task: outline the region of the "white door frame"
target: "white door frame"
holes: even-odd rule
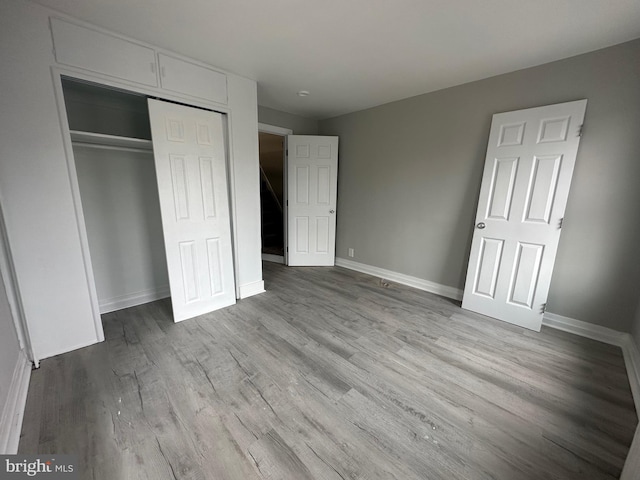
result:
[[[73,69],[51,66],[54,91],[60,121],[63,144],[67,163],[71,191],[82,254],[86,280],[91,304],[93,319],[97,343],[105,340],[90,252],[74,156],[62,84],[62,76],[76,80],[89,82],[106,87],[112,87],[123,91],[180,103],[184,105],[188,104],[195,107],[217,112],[224,115],[225,132],[226,136],[225,141],[227,145],[231,145],[231,133],[228,118],[231,113],[229,108],[216,105],[194,99],[186,100],[163,91],[160,97],[158,92],[133,83],[119,81],[115,81],[111,78],[97,74],[89,74]],[[227,168],[227,181],[230,200],[229,204],[232,226],[231,230],[236,298],[240,298],[240,288],[238,270],[238,263],[237,222],[235,199],[234,163],[232,159],[231,148],[226,154]]]
[[[288,266],[288,232],[287,228],[288,200],[287,169],[287,153],[288,143],[287,136],[293,134],[293,130],[285,128],[262,123],[258,123],[258,132],[267,133],[283,137],[283,218],[284,260],[284,264]]]
[[[39,368],[39,360],[35,355],[31,342],[28,325],[24,314],[24,310],[16,278],[16,274],[12,259],[3,209],[2,208],[2,196],[0,191],[0,274],[5,288],[8,301],[19,343],[19,349],[25,351],[29,360],[34,363],[35,368]]]

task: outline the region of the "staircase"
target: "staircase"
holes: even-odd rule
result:
[[[262,168],[260,168],[261,173],[260,194],[261,201],[262,239],[262,253],[266,253],[276,255],[284,255],[283,220],[283,213],[282,208]]]

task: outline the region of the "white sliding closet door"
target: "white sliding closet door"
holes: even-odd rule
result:
[[[149,99],[148,103],[169,277],[174,318],[176,322],[197,316],[235,303],[235,287],[233,267],[223,125],[221,114],[156,100]]]

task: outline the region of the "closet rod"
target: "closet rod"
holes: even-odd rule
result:
[[[89,148],[118,151],[122,151],[140,153],[144,153],[153,154],[153,151],[150,149],[131,147],[126,147],[107,145],[102,145],[93,143],[81,142],[75,142],[71,142],[73,146],[77,146]]]

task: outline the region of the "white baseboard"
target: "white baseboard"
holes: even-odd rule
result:
[[[154,289],[150,289],[129,294],[101,300],[99,304],[100,313],[103,314],[143,304],[164,298],[170,297],[170,290],[168,284]]]
[[[337,257],[334,265],[386,279],[401,284],[456,300],[461,300],[463,291],[457,288],[443,285],[419,278],[388,270],[342,258]]]
[[[633,338],[630,334],[571,318],[547,312],[543,318],[543,325],[556,329],[564,331],[612,345],[619,346],[622,350],[628,377],[637,413],[640,413],[640,352]]]
[[[543,318],[542,324],[555,329],[564,331],[612,345],[622,346],[626,333],[568,317],[546,312]]]
[[[239,298],[242,299],[265,292],[264,285],[264,281],[260,280],[262,281],[258,281],[242,285],[239,286]]]
[[[284,256],[269,254],[264,254],[263,252],[262,256],[262,260],[271,262],[275,263],[284,264]]]
[[[20,350],[6,400],[0,419],[0,454],[15,454],[17,453],[30,378],[32,365],[26,356],[24,350]]]
[[[626,334],[622,348],[630,384],[637,413],[640,415],[640,351],[632,336],[630,334]]]

